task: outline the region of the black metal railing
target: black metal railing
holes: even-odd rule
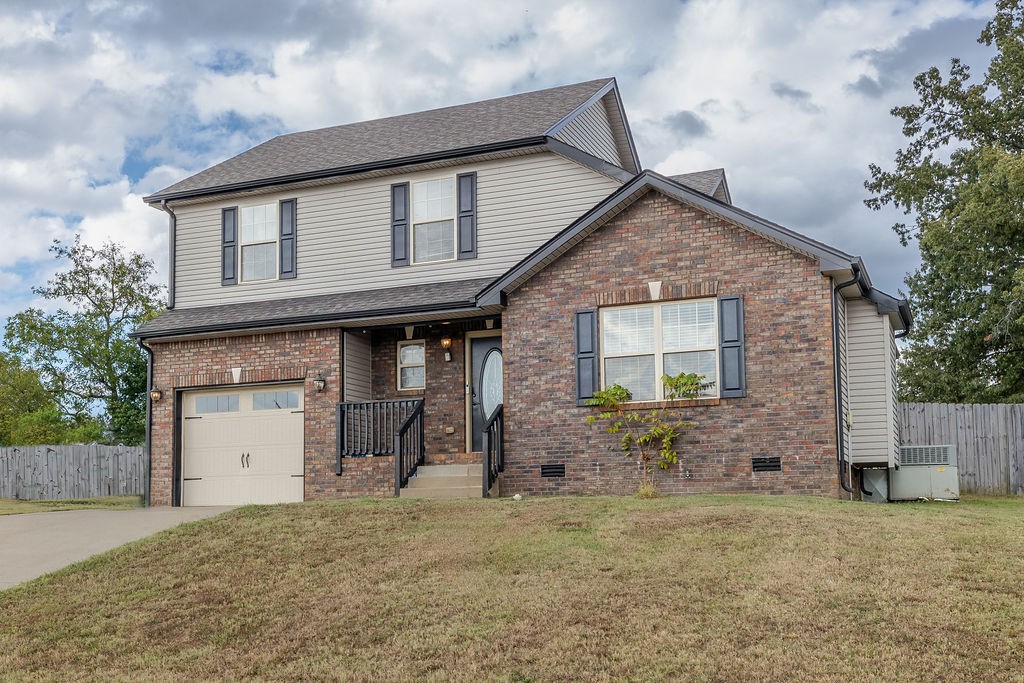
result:
[[[423,464],[425,451],[424,442],[423,401],[419,400],[418,404],[401,425],[394,437],[393,451],[395,455],[395,497],[399,496],[402,488],[406,486],[408,480],[415,472],[417,467]]]
[[[418,409],[422,412],[423,399],[404,399],[400,400],[360,402],[345,402],[338,404],[336,415],[337,459],[336,473],[340,475],[342,470],[342,457],[362,457],[380,455],[393,455],[395,451],[395,436],[411,414]]]
[[[503,404],[499,404],[491,416],[485,423],[482,430],[483,444],[483,497],[489,497],[489,493],[499,475],[504,469],[504,427]]]

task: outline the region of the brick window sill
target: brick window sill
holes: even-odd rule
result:
[[[676,408],[695,407],[716,406],[720,405],[721,398],[702,398],[700,399],[687,399],[667,401],[633,401],[621,404],[621,407],[625,410],[635,410]]]

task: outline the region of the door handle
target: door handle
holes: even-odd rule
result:
[[[245,466],[245,453],[242,453],[241,456],[241,467],[244,468]]]
[[[250,454],[248,453],[247,452],[245,456],[246,464],[246,468],[249,468],[250,466],[249,460]]]

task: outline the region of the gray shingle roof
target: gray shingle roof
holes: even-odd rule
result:
[[[713,196],[715,191],[724,179],[725,171],[723,168],[713,169],[683,174],[667,176],[672,180],[708,196]]]
[[[145,198],[147,202],[157,201],[166,196],[310,173],[346,169],[401,159],[540,137],[613,79],[601,79],[592,81],[404,115],[278,136],[232,158],[187,178]]]
[[[477,279],[397,287],[393,288],[286,299],[169,310],[142,326],[131,335],[143,339],[209,332],[252,329],[271,326],[352,320],[411,312],[418,313],[476,307],[476,296],[493,278]]]

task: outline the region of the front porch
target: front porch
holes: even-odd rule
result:
[[[404,497],[447,498],[491,496],[504,466],[504,407],[500,403],[484,424],[482,451],[464,454],[470,458],[479,458],[478,463],[458,464],[428,464],[424,433],[425,400],[420,399],[411,400],[348,402],[338,404],[336,417],[337,433],[336,475],[343,475],[346,459],[388,456],[394,457],[394,495]]]
[[[341,475],[360,458],[390,457],[394,460],[393,491],[397,497],[478,497],[496,494],[495,485],[504,466],[504,414],[502,394],[501,319],[475,320],[344,330],[342,345],[341,400],[335,408],[335,474]]]

